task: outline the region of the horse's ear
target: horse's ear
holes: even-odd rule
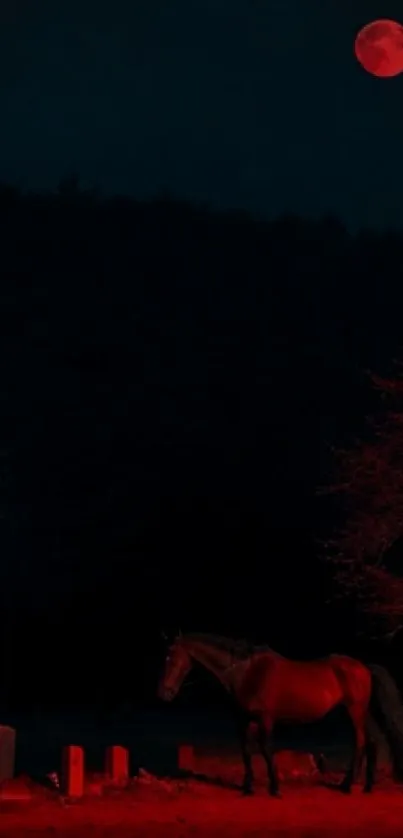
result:
[[[181,629],[178,629],[178,638],[180,638],[181,639],[183,635],[182,636],[182,632]]]
[[[167,642],[168,641],[168,637],[165,631],[163,629],[161,632],[161,636],[163,640]]]

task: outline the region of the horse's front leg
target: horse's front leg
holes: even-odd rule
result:
[[[238,724],[238,729],[240,741],[243,764],[244,764],[244,777],[242,789],[244,795],[253,795],[253,788],[254,778],[252,766],[252,756],[249,737],[250,719],[246,717],[241,717]]]
[[[273,731],[273,724],[272,720],[268,715],[264,715],[259,719],[258,732],[258,741],[261,752],[266,762],[269,781],[269,793],[274,797],[281,797],[279,786],[278,778],[274,762]]]

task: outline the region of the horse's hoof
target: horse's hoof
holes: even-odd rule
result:
[[[339,786],[339,790],[344,794],[350,794],[351,792],[351,786],[341,783]]]
[[[252,788],[250,787],[245,787],[242,789],[242,793],[244,797],[253,796],[254,792]]]
[[[273,790],[269,789],[269,793],[271,797],[278,799],[282,799],[282,795],[280,791],[278,790]]]
[[[364,794],[368,794],[372,792],[372,785],[365,785],[363,788],[363,792]]]

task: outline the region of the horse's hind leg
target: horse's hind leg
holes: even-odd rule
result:
[[[377,756],[377,747],[374,733],[372,720],[369,716],[366,723],[366,741],[365,745],[366,765],[366,771],[365,784],[363,790],[366,793],[371,792],[374,782],[376,770]]]
[[[359,704],[345,705],[354,729],[354,742],[352,756],[345,776],[339,788],[347,794],[351,791],[351,787],[358,774],[361,767],[366,747],[367,740],[366,729],[366,722],[367,708]]]
[[[278,778],[274,763],[274,756],[273,739],[272,735],[273,731],[273,723],[271,718],[265,715],[259,719],[258,728],[258,741],[261,752],[266,762],[269,780],[269,791],[272,796],[276,797],[280,797]]]

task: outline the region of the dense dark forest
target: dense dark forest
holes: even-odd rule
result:
[[[73,177],[62,182],[56,194],[22,194],[5,184],[0,191],[2,350],[1,390],[2,406],[2,587],[3,694],[22,704],[72,702],[81,698],[145,700],[153,695],[161,627],[176,627],[248,635],[293,656],[348,650],[354,616],[325,604],[331,579],[317,546],[337,522],[338,510],[332,499],[317,497],[315,488],[330,477],[333,448],[363,433],[365,417],[375,404],[365,373],[367,369],[388,370],[402,343],[403,234],[396,231],[351,233],[334,217],[310,221],[288,215],[269,221],[240,212],[221,212],[181,202],[163,194],[149,203],[83,191]]]

